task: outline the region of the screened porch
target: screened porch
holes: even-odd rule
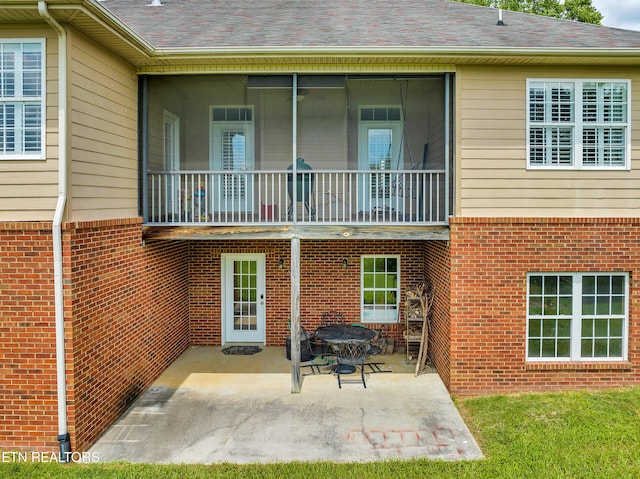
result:
[[[245,75],[159,76],[143,78],[143,134],[142,155],[145,174],[142,183],[145,225],[236,225],[240,226],[301,224],[316,225],[445,225],[451,210],[452,179],[451,90],[453,78],[449,74],[428,76],[298,75],[249,76]]]

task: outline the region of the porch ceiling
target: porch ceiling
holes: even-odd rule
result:
[[[449,240],[449,227],[440,225],[436,226],[385,226],[381,225],[365,226],[315,225],[284,225],[272,226],[255,225],[253,226],[143,226],[143,240],[147,241],[156,240],[211,240],[248,239],[290,239],[296,237],[303,239],[330,240],[340,239],[345,240],[379,239],[396,240]]]

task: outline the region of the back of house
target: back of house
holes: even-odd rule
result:
[[[0,5],[0,321],[1,341],[0,449],[85,451],[187,347],[245,343],[282,347],[292,328],[316,329],[324,313],[338,311],[347,321],[387,331],[398,346],[405,346],[406,293],[422,282],[433,286],[434,300],[429,323],[428,358],[453,395],[635,385],[640,382],[640,338],[634,320],[638,303],[640,166],[640,33],[440,0],[353,1],[51,0],[21,0]]]

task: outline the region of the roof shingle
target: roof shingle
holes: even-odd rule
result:
[[[150,0],[107,0],[101,4],[155,48],[181,49],[235,47],[339,47],[385,48],[446,47],[456,48],[615,49],[640,48],[640,32],[622,30],[509,11],[503,12],[504,26],[497,25],[498,10],[445,0],[194,0],[162,0],[163,6],[150,7]]]

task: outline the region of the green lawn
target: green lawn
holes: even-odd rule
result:
[[[362,478],[367,479],[412,478],[421,479],[438,477],[457,478],[640,478],[640,387],[594,392],[576,392],[545,394],[528,394],[457,399],[457,405],[486,456],[484,460],[461,462],[419,460],[358,464],[311,463],[292,463],[272,465],[135,465],[116,463],[80,464],[0,463],[0,477],[23,478],[150,478],[305,478]]]

